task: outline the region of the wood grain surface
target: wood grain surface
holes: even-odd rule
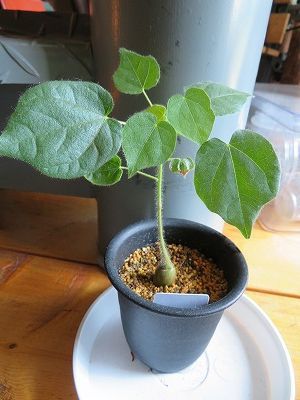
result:
[[[250,239],[245,239],[237,229],[229,225],[225,225],[224,234],[230,238],[239,248],[243,252],[249,267],[249,282],[248,287],[253,290],[278,293],[286,295],[300,298],[300,233],[269,232],[264,230],[256,223]]]
[[[34,254],[89,263],[96,263],[97,259],[97,211],[96,200],[84,198],[34,193],[0,189],[0,246],[9,249]]]
[[[1,279],[0,294],[0,400],[24,400],[77,399],[72,376],[72,351],[77,329],[86,311],[95,298],[105,289],[109,286],[108,280],[99,267],[54,259],[27,255],[23,257],[18,253],[0,250],[0,274],[1,278],[3,269],[10,270],[9,274],[5,272],[5,280]]]

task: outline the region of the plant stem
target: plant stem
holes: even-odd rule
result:
[[[158,166],[157,183],[157,221],[158,227],[159,241],[161,256],[161,262],[156,270],[154,278],[154,282],[156,286],[165,286],[172,285],[175,281],[176,275],[176,271],[175,267],[172,262],[170,256],[164,237],[163,224],[163,165]]]
[[[126,122],[124,121],[118,120],[118,122],[122,125],[126,125]]]
[[[145,90],[143,90],[143,93],[146,99],[150,106],[152,106],[153,105]]]
[[[137,171],[137,174],[144,176],[157,182],[158,180],[158,178],[150,174],[145,173],[141,171]],[[121,169],[126,170],[128,170],[128,168],[123,166],[121,166]]]

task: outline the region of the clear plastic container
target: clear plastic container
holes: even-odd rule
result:
[[[262,226],[267,230],[300,232],[300,87],[293,85],[269,84],[257,84],[255,88],[254,97],[252,102],[248,120],[247,127],[263,134],[272,144],[278,156],[281,166],[281,178],[280,191],[276,199],[271,202],[264,207],[260,215],[259,220]]]
[[[282,187],[276,199],[271,202],[264,207],[260,215],[259,220],[260,224],[267,230],[279,231],[300,232],[300,173],[294,175],[290,182]]]
[[[300,172],[300,133],[285,128],[272,118],[260,111],[256,110],[248,120],[247,127],[256,131],[264,135],[272,144],[278,156],[281,166],[281,176],[282,184],[290,180],[294,173]]]

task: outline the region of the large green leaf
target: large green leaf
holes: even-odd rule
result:
[[[95,185],[107,186],[112,185],[120,181],[123,171],[121,167],[121,161],[120,157],[116,155],[110,160],[101,167],[92,173],[85,176],[85,178]]]
[[[194,181],[197,194],[210,210],[218,214],[227,222],[237,227],[246,238],[250,237],[252,226],[262,206],[276,196],[278,190],[280,170],[277,157],[270,143],[257,133],[247,130],[241,130],[235,132],[229,144],[225,143],[218,139],[212,139],[204,143],[199,150],[196,157],[195,176]]]
[[[199,88],[189,88],[185,93],[185,95],[176,95],[171,97],[168,102],[167,109],[167,120],[171,123],[178,133],[199,144],[201,144],[208,139],[214,123],[215,117],[210,105],[210,100],[205,91]]]
[[[130,94],[138,94],[157,85],[160,77],[160,69],[158,64],[154,57],[150,56],[144,56],[124,48],[119,49],[120,55],[120,63],[118,68],[114,74],[113,77],[114,82],[118,90],[123,93]]]
[[[211,100],[211,107],[213,111],[216,116],[221,116],[234,113],[239,111],[242,107],[246,101],[249,96],[249,94],[229,88],[229,87],[217,83],[209,82],[202,82],[194,86],[204,89],[203,90],[207,93]]]
[[[44,174],[51,177],[67,179],[80,177],[97,169],[117,154],[121,144],[121,126],[118,121],[108,117],[113,107],[113,101],[111,96],[105,89],[92,82],[52,81],[38,85],[27,90],[21,98],[4,131],[0,138],[0,155],[11,157],[27,162]]]
[[[141,112],[135,114],[129,118],[123,130],[123,149],[127,161],[129,178],[139,170],[149,167],[158,166],[167,160],[173,153],[176,143],[176,133],[173,127],[168,122],[162,121],[158,122],[156,117],[150,113],[146,112]]]

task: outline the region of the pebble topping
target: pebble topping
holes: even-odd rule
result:
[[[228,291],[228,284],[225,278],[223,271],[214,263],[212,259],[206,258],[196,249],[191,249],[186,246],[174,244],[168,245],[171,259],[177,270],[177,277],[175,282],[172,286],[159,287],[155,286],[153,282],[154,272],[160,261],[160,257],[158,244],[137,249],[126,260],[120,271],[120,275],[125,284],[136,293],[147,300],[153,300],[154,294],[158,292],[173,293],[202,293],[210,295],[210,303],[215,302],[225,296]]]

